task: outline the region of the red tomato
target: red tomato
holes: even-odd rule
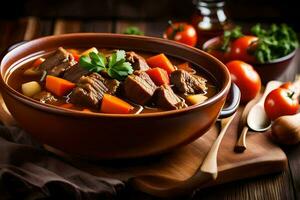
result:
[[[284,83],[279,87],[287,89],[291,91],[294,91],[295,89],[295,88],[292,82],[288,82]]]
[[[191,25],[184,22],[179,22],[177,23],[171,23],[169,27],[166,30],[163,36],[165,39],[169,39],[186,44],[191,46],[195,46],[197,42],[197,34],[195,28]]]
[[[247,102],[254,98],[259,93],[261,86],[261,80],[258,74],[253,68],[252,66],[242,61],[236,60],[232,61],[231,61],[226,64],[228,69],[230,72],[232,80],[239,88],[241,92],[241,101],[243,102]]]
[[[243,36],[233,41],[231,45],[230,56],[231,59],[234,60],[241,60],[245,62],[254,63],[255,63],[256,60],[254,56],[249,54],[249,49],[254,42],[258,40],[258,38],[254,36]]]
[[[291,115],[296,114],[299,108],[299,103],[297,99],[298,98],[293,98],[293,94],[295,93],[287,89],[280,87],[270,92],[266,98],[264,104],[264,106],[266,113],[271,120],[274,120],[281,116],[286,115]]]

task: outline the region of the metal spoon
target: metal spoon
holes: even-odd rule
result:
[[[131,179],[131,183],[137,188],[142,191],[156,196],[163,197],[179,196],[191,192],[195,188],[199,186],[208,182],[216,179],[218,174],[217,159],[217,153],[222,140],[230,124],[236,115],[234,114],[227,118],[221,120],[221,131],[217,138],[214,142],[210,150],[206,156],[198,172],[195,173],[192,177],[188,179],[183,181],[174,179],[168,176],[158,176],[146,175]]]
[[[261,132],[265,131],[271,127],[271,121],[267,116],[264,109],[264,102],[267,95],[273,90],[279,87],[282,83],[283,82],[277,81],[270,81],[267,85],[265,90],[262,96],[258,102],[253,106],[249,112],[247,119],[247,123],[249,127],[250,128],[255,131],[260,132]]]

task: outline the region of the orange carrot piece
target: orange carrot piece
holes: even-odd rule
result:
[[[64,95],[75,87],[75,84],[67,80],[53,76],[49,75],[47,75],[46,80],[46,82],[45,86],[47,90],[53,93],[58,96],[62,96]]]
[[[80,56],[78,51],[74,49],[68,49],[67,51],[73,55],[75,61],[79,62],[79,60]]]
[[[102,101],[101,107],[100,111],[104,113],[119,114],[126,114],[131,113],[129,112],[135,108],[129,104],[121,99],[117,97],[108,94],[104,94]]]
[[[182,69],[188,72],[195,72],[195,71],[191,66],[189,62],[187,62],[177,65],[178,70],[179,69]]]
[[[155,67],[157,68],[153,68],[146,71],[146,72],[150,77],[155,84],[159,86],[165,84],[169,84],[170,82],[169,77],[166,71],[167,70],[161,69],[163,68]]]
[[[168,58],[165,56],[166,55],[162,53],[151,57],[150,57],[147,59],[146,60],[148,64],[151,68],[159,67],[167,71],[168,74],[173,73],[171,72],[175,71],[175,68]]]
[[[33,68],[37,67],[45,61],[45,59],[43,58],[39,58],[35,60],[32,65]]]
[[[75,105],[71,103],[66,103],[61,105],[60,106],[60,107],[65,108],[71,108]]]
[[[86,108],[85,108],[81,111],[86,112],[92,112],[90,109]]]

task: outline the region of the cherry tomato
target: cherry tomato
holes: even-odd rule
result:
[[[280,87],[270,92],[267,96],[264,103],[264,106],[266,113],[271,120],[274,120],[281,116],[286,115],[291,115],[296,114],[299,108],[299,103],[297,98],[293,98],[294,92],[284,88]]]
[[[195,46],[197,42],[197,34],[195,28],[191,25],[184,22],[179,22],[177,23],[170,23],[170,25],[166,30],[163,36],[165,39],[169,39],[186,44],[191,46]]]
[[[261,86],[261,80],[258,74],[253,68],[252,66],[242,61],[236,60],[232,61],[231,61],[226,64],[229,71],[231,75],[232,80],[239,88],[241,92],[241,101],[244,103],[249,101],[254,98],[259,93]]]
[[[254,56],[250,54],[249,53],[250,48],[253,43],[258,40],[258,38],[254,36],[243,36],[233,41],[231,45],[230,56],[231,59],[234,60],[241,60],[245,62],[251,63],[255,63],[256,60]]]

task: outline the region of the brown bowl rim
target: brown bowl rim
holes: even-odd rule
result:
[[[293,51],[286,55],[282,57],[278,58],[275,59],[267,62],[261,63],[257,62],[249,63],[255,65],[260,65],[260,67],[264,65],[268,65],[275,64],[286,61],[287,60],[293,57],[293,55],[294,57],[296,53],[298,49],[299,48],[294,49]],[[208,45],[210,45],[220,39],[220,36],[216,36],[218,37],[214,37],[210,39],[205,42],[204,43],[202,47],[203,51],[206,51],[204,50],[210,46]]]
[[[67,33],[69,34],[64,34],[41,37],[27,42],[17,47],[6,54],[4,56],[0,64],[1,73],[0,84],[4,89],[8,91],[8,94],[29,106],[48,112],[57,114],[61,114],[71,116],[99,117],[124,118],[132,118],[157,117],[168,116],[178,114],[182,114],[199,108],[203,108],[208,106],[214,103],[222,98],[229,90],[231,83],[231,78],[228,70],[226,66],[220,61],[216,58],[204,51],[178,42],[165,39],[147,36],[127,35],[123,34],[109,33]],[[24,95],[14,89],[8,85],[6,81],[3,80],[2,67],[2,63],[5,58],[7,58],[16,51],[20,51],[27,48],[24,48],[31,44],[39,42],[45,40],[55,40],[56,38],[79,37],[85,37],[89,36],[97,36],[116,37],[131,38],[139,40],[151,40],[155,42],[161,43],[161,45],[171,45],[177,48],[182,48],[188,51],[192,51],[199,54],[203,54],[209,59],[217,63],[226,75],[225,86],[216,94],[208,99],[204,102],[200,104],[193,105],[183,109],[156,112],[154,113],[132,114],[110,114],[106,113],[86,112],[78,111],[47,104],[42,103]]]

